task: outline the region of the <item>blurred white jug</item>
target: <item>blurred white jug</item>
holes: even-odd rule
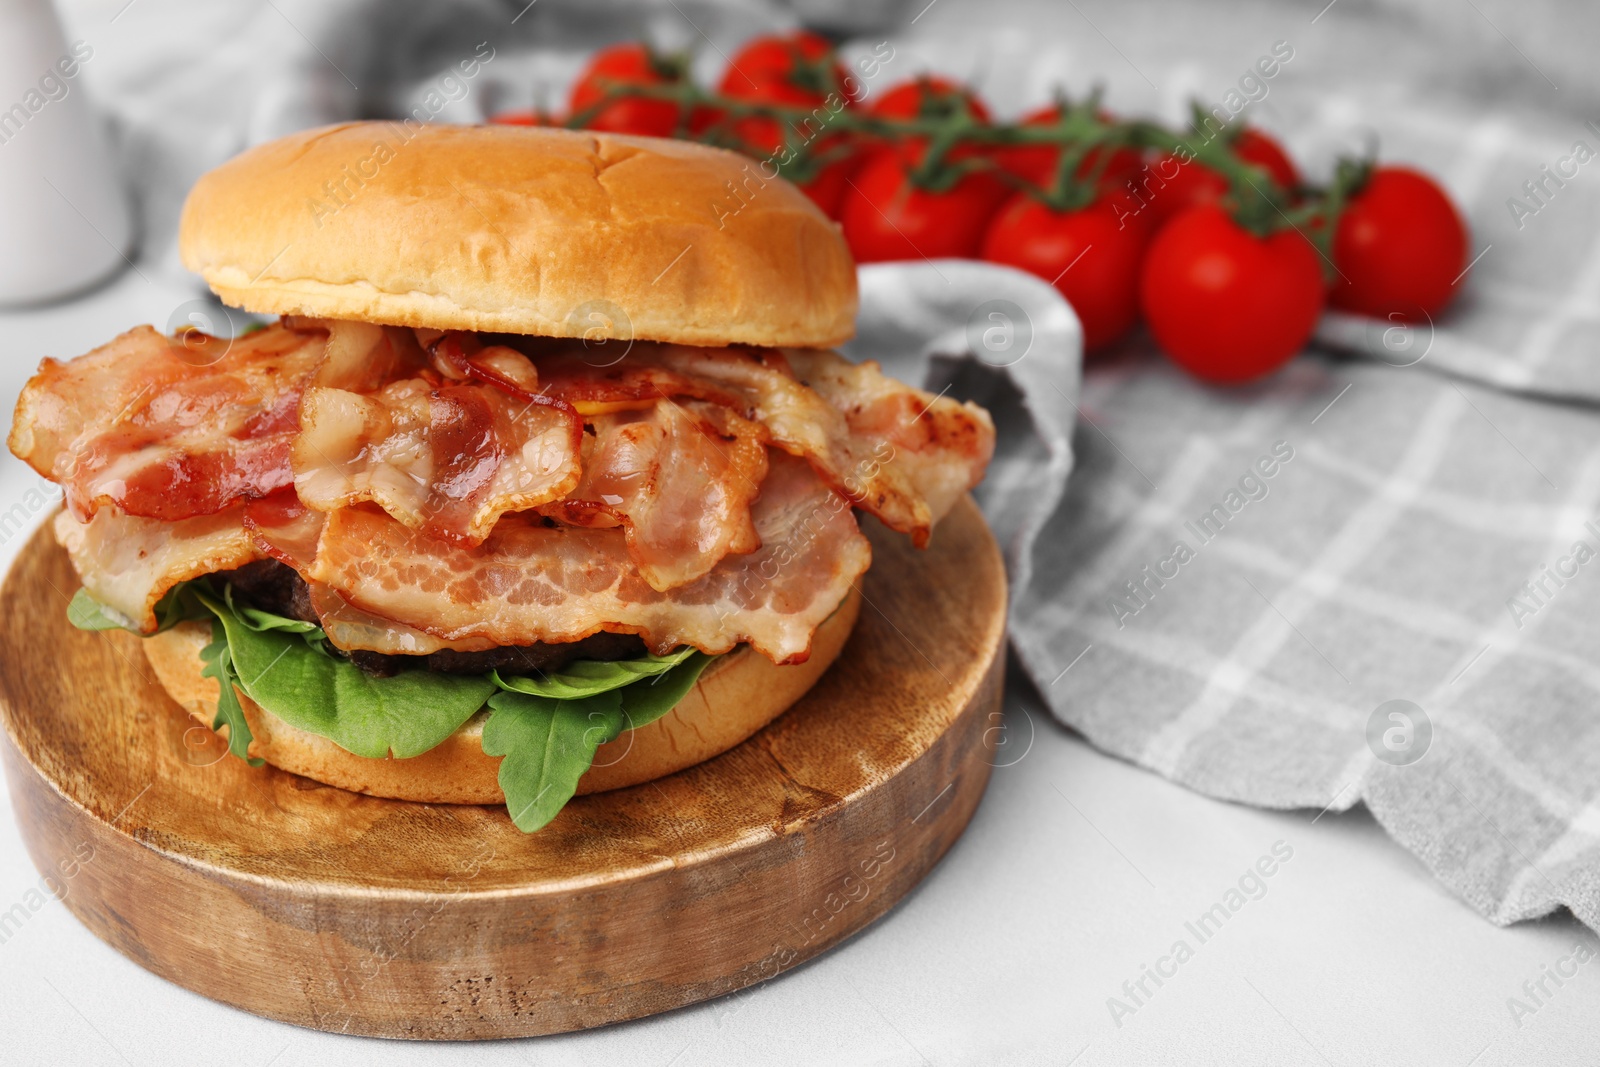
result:
[[[133,242],[129,211],[101,126],[86,97],[81,70],[94,59],[95,45],[89,40],[66,41],[57,14],[49,0],[0,0],[0,306],[42,302],[81,291],[125,265]]]

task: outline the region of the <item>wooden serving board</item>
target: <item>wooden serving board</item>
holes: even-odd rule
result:
[[[927,874],[965,828],[987,784],[1002,685],[1006,577],[994,541],[974,504],[963,500],[922,553],[867,520],[875,552],[859,624],[840,660],[801,702],[742,745],[711,761],[653,783],[575,799],[544,831],[523,836],[500,808],[407,803],[353,794],[272,768],[248,768],[164,695],[132,635],[78,633],[64,619],[77,581],[66,557],[43,529],[27,545],[0,593],[0,702],[7,778],[24,839],[39,870],[72,882],[64,903],[95,934],[147,969],[196,992],[261,1015],[323,1030],[415,1039],[501,1038],[561,1032],[636,1018],[736,991],[812,958],[883,915]]]

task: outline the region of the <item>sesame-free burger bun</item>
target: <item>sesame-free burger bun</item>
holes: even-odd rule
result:
[[[851,336],[858,304],[854,264],[837,227],[799,190],[741,154],[684,141],[543,128],[363,122],[307,130],[255,147],[203,176],[190,192],[181,218],[179,246],[184,265],[199,273],[224,302],[256,313],[304,315],[415,327],[709,345],[832,347]]]
[[[800,665],[778,666],[745,645],[713,661],[683,700],[667,714],[600,747],[576,791],[583,794],[640,784],[709,760],[747,739],[801,698],[840,654],[859,614],[860,595],[855,590],[814,633],[809,660]],[[481,710],[437,748],[408,759],[376,759],[354,755],[327,739],[291,725],[238,693],[253,738],[248,753],[280,768],[337,787],[377,796],[432,803],[502,804],[506,801],[497,781],[500,758],[483,754],[480,737],[487,712]],[[203,676],[200,652],[212,637],[208,623],[189,621],[140,642],[159,680],[174,700],[208,728],[214,719],[219,691],[217,679]]]

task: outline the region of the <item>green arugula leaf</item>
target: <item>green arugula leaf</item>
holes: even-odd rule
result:
[[[318,625],[235,603],[230,585],[218,595],[204,579],[174,587],[156,606],[160,630],[191,618],[211,618],[212,641],[202,650],[203,675],[218,679],[220,693],[213,730],[228,729],[229,752],[257,766],[263,761],[247,756],[252,734],[237,693],[241,692],[288,723],[329,739],[357,755],[373,758],[416,756],[440,744],[487,702],[490,712],[481,743],[486,754],[503,757],[498,775],[514,823],[527,833],[546,825],[572,797],[600,745],[661,717],[682,700],[714,657],[686,647],[666,656],[650,656],[630,661],[579,661],[543,676],[455,675],[410,669],[388,678],[372,677],[328,648],[325,634]],[[68,609],[69,620],[80,629],[136,629],[132,622],[80,589]]]
[[[225,631],[232,668],[241,689],[261,706],[292,725],[330,739],[352,753],[372,758],[416,756],[438,745],[481,708],[495,688],[486,676],[448,675],[421,670],[407,670],[391,677],[371,677],[349,662],[321,652],[291,628],[256,629],[215,597],[197,592],[200,601],[214,613]]]
[[[528,833],[546,826],[574,795],[579,780],[591,764],[597,747],[620,734],[624,721],[619,692],[613,691],[577,700],[560,700],[500,690],[489,698],[491,713],[481,736],[484,754],[503,757],[497,776],[515,826]]]
[[[625,729],[635,729],[648,724],[664,715],[679,703],[693,687],[706,667],[717,657],[690,648],[679,665],[649,681],[640,681],[621,690]]]
[[[648,656],[641,659],[617,661],[576,661],[559,671],[545,672],[537,676],[520,676],[504,677],[498,672],[490,673],[494,683],[503,690],[557,699],[578,699],[599,694],[630,685],[641,680],[666,674],[697,653],[694,649],[687,646],[665,656]]]
[[[242,623],[259,632],[270,631],[279,631],[298,634],[312,647],[324,654],[332,656],[326,644],[326,635],[320,625],[304,620],[291,618],[252,607],[235,604],[233,597],[233,589],[231,584],[224,587],[223,599],[227,607]]]
[[[225,630],[219,619],[212,622],[212,640],[201,652],[201,658],[206,664],[201,675],[216,678],[219,684],[219,696],[217,712],[212,725],[213,731],[219,731],[225,725],[229,727],[228,741],[230,753],[254,766],[262,766],[263,759],[248,757],[248,751],[253,735],[236,692],[237,678],[233,669]]]
[[[279,631],[299,634],[316,641],[325,635],[318,624],[277,615],[251,607],[242,607],[234,605],[230,602],[229,606],[242,622],[258,632],[271,631]]]
[[[678,658],[680,662],[654,677],[585,697],[561,699],[508,690],[495,693],[488,701],[491,713],[482,733],[482,749],[487,755],[503,757],[497,776],[515,826],[527,833],[538,830],[554,818],[575,793],[580,778],[588,770],[598,747],[628,730],[659,719],[685,696],[714,657],[689,649]]]

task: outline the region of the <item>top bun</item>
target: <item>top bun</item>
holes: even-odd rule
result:
[[[800,191],[739,154],[682,141],[567,130],[367,122],[308,130],[253,148],[200,178],[185,203],[178,240],[182,259],[226,302],[253,312],[359,320],[383,324],[596,339],[620,338],[702,345],[832,347],[852,335],[858,300],[853,262],[836,226]]]

